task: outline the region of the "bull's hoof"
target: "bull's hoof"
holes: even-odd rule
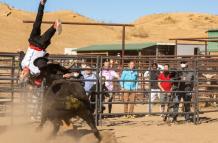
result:
[[[100,143],[102,141],[102,137],[101,136],[96,139],[98,139],[98,143]]]
[[[102,141],[102,137],[100,135],[98,138],[99,143]]]
[[[167,118],[164,117],[163,120],[165,123],[167,120]]]
[[[78,130],[78,126],[74,125],[73,126],[73,130],[76,131]]]
[[[99,134],[101,133],[95,133],[95,135],[99,142],[101,142],[102,138],[103,137]]]

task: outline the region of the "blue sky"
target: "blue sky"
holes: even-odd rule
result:
[[[47,0],[46,11],[69,10],[76,12],[99,21],[111,22],[128,23],[132,22],[142,16],[149,14],[159,13],[178,12],[184,12],[207,13],[214,14],[218,15],[218,0]],[[2,2],[4,2],[16,8],[25,10],[30,11],[37,11],[38,4],[39,0],[0,0]]]

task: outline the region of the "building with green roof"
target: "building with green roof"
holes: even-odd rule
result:
[[[208,52],[218,52],[218,42],[208,42]],[[218,29],[211,29],[207,31],[208,35],[208,37],[218,37]]]
[[[125,55],[135,56],[140,55],[174,55],[175,45],[174,43],[159,43],[149,42],[145,42],[143,43],[129,43],[125,44]],[[84,54],[101,55],[114,56],[121,55],[122,51],[122,44],[103,44],[101,45],[93,45],[85,47],[79,48],[74,48],[73,51],[76,52],[78,53],[76,54]]]

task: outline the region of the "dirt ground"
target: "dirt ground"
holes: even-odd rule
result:
[[[186,142],[195,143],[218,143],[218,138],[217,134],[218,130],[218,113],[214,112],[212,113],[206,113],[200,115],[200,124],[196,125],[192,123],[185,123],[183,117],[179,117],[179,122],[176,124],[170,124],[163,122],[160,116],[147,116],[137,117],[134,119],[129,119],[121,117],[102,119],[102,126],[98,127],[102,135],[103,139],[101,143],[167,143],[188,143]],[[51,140],[48,140],[52,127],[50,123],[47,123],[45,127],[42,131],[38,132],[36,130],[38,123],[34,123],[29,120],[24,120],[20,117],[16,117],[14,120],[14,124],[12,127],[10,124],[10,118],[6,118],[0,117],[0,138],[1,142],[8,143],[31,143],[64,143],[96,143],[97,141],[90,129],[85,123],[80,123],[83,125],[76,130],[66,126],[62,127],[60,132],[56,138]],[[115,112],[122,111],[122,106],[115,106],[113,110]],[[135,111],[139,111],[140,109],[144,109],[145,105],[139,105],[135,107]]]
[[[182,122],[178,124],[167,124],[162,121],[161,120],[159,116],[142,117],[134,119],[127,119],[129,120],[123,119],[113,119],[110,124],[112,124],[106,127],[112,129],[115,133],[116,138],[119,143],[130,143],[134,142],[139,143],[185,143],[189,142],[192,143],[217,143],[218,141],[217,130],[218,132],[218,118],[217,120],[218,113],[208,113],[210,114],[205,114],[201,116],[201,121],[202,123],[198,125],[195,125],[191,123],[184,123]]]

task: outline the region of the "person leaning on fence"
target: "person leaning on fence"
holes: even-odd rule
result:
[[[40,5],[39,3],[38,12],[35,21],[33,25],[33,28],[28,41],[29,41],[29,46],[23,59],[21,63],[22,67],[22,71],[19,78],[21,83],[25,79],[30,75],[35,76],[39,75],[40,71],[37,67],[33,65],[34,60],[40,57],[44,57],[46,54],[47,56],[46,49],[50,44],[51,43],[51,39],[55,33],[56,31],[59,35],[61,31],[61,22],[58,20],[56,20],[52,26],[43,34],[41,36],[41,26],[42,20],[44,13],[44,9],[46,1],[47,0],[40,0]],[[40,79],[36,79],[35,82],[35,84],[39,86],[41,84],[41,80]]]
[[[144,76],[146,79],[153,80],[151,81],[150,82],[150,89],[151,87],[150,100],[152,102],[154,102],[156,98],[160,98],[160,90],[158,86],[158,82],[157,82],[160,72],[160,70],[158,70],[158,65],[157,63],[153,63],[150,71],[146,71],[144,74]],[[152,108],[152,104],[151,104],[147,107],[149,107],[148,110],[149,112],[149,110],[152,111],[150,108]],[[152,81],[154,80],[156,80],[156,81]]]
[[[144,79],[147,80],[151,79],[150,78],[150,66],[147,71],[145,71],[144,75]],[[164,68],[164,66],[159,64],[157,64],[157,66],[156,70],[160,71],[159,72],[159,73],[163,73],[162,72]],[[148,90],[150,89],[150,82],[145,82],[145,89]],[[153,64],[152,65],[153,67]]]
[[[108,92],[108,90],[106,86],[105,85],[105,80],[106,80],[104,76],[98,78],[100,78],[100,79],[96,81],[94,85],[93,85],[88,93],[88,96],[90,100],[90,102],[96,102],[96,97],[99,99],[97,100],[101,102],[101,103],[105,101],[105,98],[110,96]],[[97,111],[95,110],[96,108],[96,104],[91,104],[91,109],[93,114],[95,112],[93,111]],[[104,104],[101,104],[100,111],[102,114],[106,108],[105,108]],[[98,103],[97,106],[99,107]]]
[[[64,77],[64,78],[69,80],[76,81],[80,82],[80,83],[84,88],[85,84],[84,77],[81,72],[81,68],[79,67],[74,67],[70,69],[70,73],[68,73],[62,76]]]
[[[121,79],[120,83],[122,90],[123,92],[124,90],[124,102],[135,102],[136,93],[134,92],[136,91],[138,82],[137,83],[138,77],[138,73],[136,69],[135,71],[135,65],[134,61],[130,61],[129,64],[129,68],[123,70],[121,76],[120,81]],[[124,106],[124,113],[132,114],[134,111],[134,103],[132,104],[130,104],[130,108],[128,110],[128,103],[125,103]],[[127,115],[127,117],[133,118],[136,116],[132,115]]]
[[[85,86],[84,87],[86,92],[89,92],[92,87],[92,86],[96,84],[96,81],[94,80],[97,80],[96,76],[92,71],[91,67],[90,66],[86,66],[83,74],[85,82]]]
[[[104,76],[106,80],[105,85],[107,88],[109,92],[110,98],[109,96],[108,102],[112,102],[113,98],[113,94],[112,91],[114,90],[114,86],[113,83],[115,82],[111,81],[116,78],[119,79],[119,75],[112,69],[111,70],[109,61],[105,61],[104,64],[103,69],[99,74],[100,77]],[[108,104],[108,112],[111,113],[112,108],[112,104]]]
[[[194,84],[194,72],[190,70],[192,70],[193,69],[189,69],[187,61],[181,61],[180,66],[182,67],[179,70],[179,75],[180,81],[178,86],[178,90],[180,91],[184,91],[185,92],[181,92],[177,93],[178,97],[178,100],[181,101],[181,97],[182,98],[184,102],[191,102],[192,96],[192,92]],[[184,103],[184,112],[190,112],[191,110],[191,103]],[[185,119],[187,122],[191,121],[190,115],[192,115],[189,113],[185,113]]]
[[[165,105],[168,104],[163,102],[169,102],[169,98],[171,94],[170,92],[172,91],[172,82],[170,81],[171,79],[169,70],[169,66],[170,65],[166,64],[164,65],[164,69],[162,73],[161,72],[158,78],[159,82],[158,81],[158,85],[161,91],[160,98],[161,106],[160,104],[160,109],[162,113],[166,112],[165,111]],[[162,114],[161,115],[163,118],[163,114]]]

